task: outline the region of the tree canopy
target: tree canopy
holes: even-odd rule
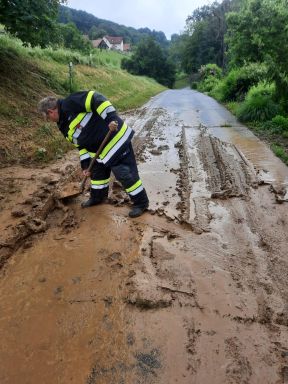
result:
[[[225,0],[220,4],[215,1],[211,6],[204,6],[197,9],[186,19],[186,30],[182,38],[182,45],[181,52],[183,69],[188,73],[196,72],[203,64],[214,63],[223,68],[226,63],[226,58],[225,53],[226,49],[225,40],[225,35],[227,30],[226,15],[234,7],[238,0]]]
[[[287,95],[288,79],[288,13],[287,0],[243,0],[240,11],[228,14],[227,20],[228,24],[228,36],[227,40],[229,48],[228,55],[231,66],[242,65],[246,62],[262,62],[267,65],[269,78],[276,83],[276,87],[279,98],[283,97],[286,92]]]
[[[6,30],[22,40],[23,42],[32,46],[40,45],[41,47],[45,47],[56,38],[56,27],[55,22],[57,18],[59,4],[64,3],[66,0],[0,0],[0,23],[4,25]]]
[[[130,60],[126,58],[122,60],[122,68],[133,74],[138,75],[143,75],[154,78],[156,80],[161,84],[166,85],[164,86],[172,87],[175,80],[175,65],[168,59],[168,55],[152,37],[150,37],[142,40],[138,45]]]

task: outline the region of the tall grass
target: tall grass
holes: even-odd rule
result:
[[[127,55],[116,51],[112,51],[96,49],[91,49],[90,54],[84,54],[80,52],[68,49],[58,47],[57,49],[50,47],[43,49],[39,47],[32,48],[23,46],[22,42],[18,39],[12,38],[7,34],[1,34],[0,39],[1,49],[9,49],[22,56],[55,61],[63,64],[71,62],[74,64],[80,64],[95,67],[102,66],[116,68],[121,68],[121,60]]]
[[[279,106],[274,102],[273,97],[275,93],[275,87],[273,84],[259,83],[258,85],[251,88],[246,96],[245,100],[239,108],[237,115],[240,121],[246,122],[249,121],[261,121],[263,122],[271,119],[276,116],[279,111]]]

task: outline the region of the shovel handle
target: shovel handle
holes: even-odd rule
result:
[[[95,155],[90,163],[90,164],[87,170],[89,172],[91,171],[97,159],[102,151],[104,147],[108,141],[112,133],[113,132],[109,130],[102,142],[99,148],[95,154]],[[85,176],[82,180],[80,186],[81,194],[84,190],[85,186],[88,176]]]

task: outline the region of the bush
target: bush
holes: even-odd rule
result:
[[[215,64],[208,64],[206,65],[202,65],[200,69],[199,68],[199,73],[202,81],[208,78],[213,77],[219,79],[221,78],[222,74],[222,69]]]
[[[274,124],[280,128],[282,132],[283,131],[288,131],[288,118],[285,117],[281,115],[276,115],[272,120],[273,124]]]
[[[208,77],[199,83],[198,82],[197,89],[201,92],[209,92],[213,90],[217,85],[219,83],[219,79],[213,76],[210,76]]]
[[[228,74],[218,86],[217,90],[215,90],[218,100],[223,101],[243,101],[247,93],[251,87],[257,84],[261,81],[267,77],[267,69],[265,65],[256,63],[252,63],[242,67],[231,70]]]
[[[263,83],[259,83],[258,85],[251,88],[248,93],[243,104],[239,108],[237,115],[240,121],[246,122],[249,121],[264,121],[271,120],[279,111],[279,106],[273,101],[273,97],[275,93],[275,86]]]
[[[271,133],[281,134],[285,136],[287,136],[288,134],[288,118],[285,117],[281,115],[278,115],[273,118],[273,119],[269,121],[264,123],[263,128],[263,129],[271,131]]]

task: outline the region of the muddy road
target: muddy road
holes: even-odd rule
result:
[[[170,90],[160,94],[139,110],[131,112],[124,117],[136,132],[134,146],[141,176],[151,201],[149,211],[137,219],[128,219],[129,202],[116,181],[112,182],[109,200],[106,204],[83,210],[79,205],[84,196],[60,203],[55,192],[70,173],[73,180],[77,179],[77,154],[72,153],[51,166],[35,169],[16,166],[0,170],[2,182],[0,189],[1,230],[0,247],[1,281],[0,336],[0,384],[7,384],[141,384],[212,384],[288,384],[288,260],[287,256],[288,224],[287,192],[288,170],[252,133],[238,123],[230,113],[210,98],[191,90]]]

